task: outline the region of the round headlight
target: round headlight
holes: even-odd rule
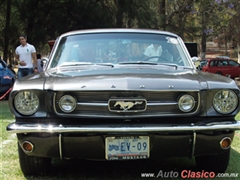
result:
[[[236,94],[233,91],[229,90],[220,90],[214,95],[213,100],[213,106],[216,111],[222,114],[228,114],[233,112],[236,108],[238,104],[238,98]]]
[[[184,112],[188,112],[192,110],[194,108],[195,104],[195,99],[190,95],[184,95],[180,97],[178,103],[179,109]]]
[[[59,106],[62,111],[68,113],[72,112],[76,107],[76,99],[73,97],[69,95],[65,95],[61,97],[59,101]]]
[[[39,99],[37,95],[34,92],[30,91],[21,91],[15,96],[14,101],[14,105],[17,111],[22,114],[25,115],[31,115],[35,113],[38,110],[39,106]]]

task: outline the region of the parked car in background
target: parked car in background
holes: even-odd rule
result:
[[[11,87],[12,87],[15,80],[15,75],[11,69],[9,69],[9,68],[4,60],[0,59],[0,99],[1,97],[7,99],[9,94],[6,94]]]
[[[204,72],[208,72],[225,76],[228,76],[232,78],[239,77],[240,73],[240,64],[238,63],[234,60],[229,59],[215,58],[208,58],[210,59],[206,59],[207,63],[207,64],[202,67],[202,71]]]
[[[228,56],[217,56],[216,58],[229,59],[231,58]]]
[[[200,59],[202,60],[198,60],[197,63],[195,63],[197,70],[202,71],[203,66],[206,66],[207,62],[208,64],[208,59]]]
[[[195,158],[198,169],[202,171],[215,172],[224,172],[228,166],[230,152],[235,130],[240,130],[240,123],[234,119],[240,108],[239,98],[240,91],[233,79],[216,75],[197,71],[181,38],[177,35],[169,32],[154,30],[130,29],[94,29],[69,32],[61,35],[55,42],[45,69],[42,73],[29,75],[16,81],[9,97],[9,107],[16,120],[7,126],[7,131],[17,134],[20,165],[21,169],[25,175],[36,174],[44,174],[49,172],[52,158],[58,158],[63,160],[74,159],[86,159],[112,161],[158,159],[173,157],[180,157]],[[159,55],[150,55],[154,43],[159,51]]]

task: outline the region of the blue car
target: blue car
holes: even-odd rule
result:
[[[9,69],[7,65],[4,61],[0,59],[0,100],[4,98],[8,99],[8,93],[7,93],[10,88],[12,87],[15,80],[15,76],[14,72],[10,69]]]

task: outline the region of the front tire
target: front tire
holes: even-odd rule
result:
[[[227,150],[227,151],[221,154],[214,155],[202,156],[195,157],[195,159],[197,166],[199,169],[200,170],[204,170],[210,172],[212,171],[216,173],[221,173],[225,172],[228,166],[229,161],[230,157],[230,149]]]
[[[29,156],[26,154],[24,152],[18,142],[18,150],[20,166],[22,171],[24,175],[46,175],[48,172],[51,166],[51,158],[46,158],[33,156]]]

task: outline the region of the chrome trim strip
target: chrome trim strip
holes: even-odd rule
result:
[[[112,125],[106,126],[98,126],[94,125],[84,126],[71,126],[65,127],[62,125],[54,125],[48,124],[50,125],[42,124],[21,124],[13,123],[8,125],[7,130],[13,133],[44,133],[42,132],[49,133],[69,133],[73,132],[82,133],[137,133],[141,132],[145,133],[147,132],[151,133],[170,132],[188,132],[195,131],[193,132],[208,131],[231,130],[240,130],[240,121],[232,122],[227,121],[229,122],[216,122],[213,124],[206,124],[203,126],[194,125],[172,126],[162,126],[158,125],[158,126],[136,125],[129,126],[124,125],[120,126],[110,126]]]
[[[86,103],[78,102],[77,105],[88,106],[98,106],[107,107],[108,105],[108,103]]]
[[[88,106],[97,106],[108,107],[108,103],[77,103],[77,105]],[[171,103],[156,103],[152,102],[154,103],[147,103],[147,106],[155,106],[170,105],[177,105],[178,103],[177,102]]]
[[[191,158],[195,157],[194,156],[195,149],[196,141],[196,132],[193,132],[193,137],[192,141],[193,139],[192,146],[192,151]]]
[[[169,103],[156,103],[152,102],[154,103],[147,103],[147,106],[156,106],[169,105],[177,105],[178,103],[179,102]]]
[[[62,154],[62,136],[63,135],[59,134],[59,151],[60,159],[62,160],[63,159]]]

